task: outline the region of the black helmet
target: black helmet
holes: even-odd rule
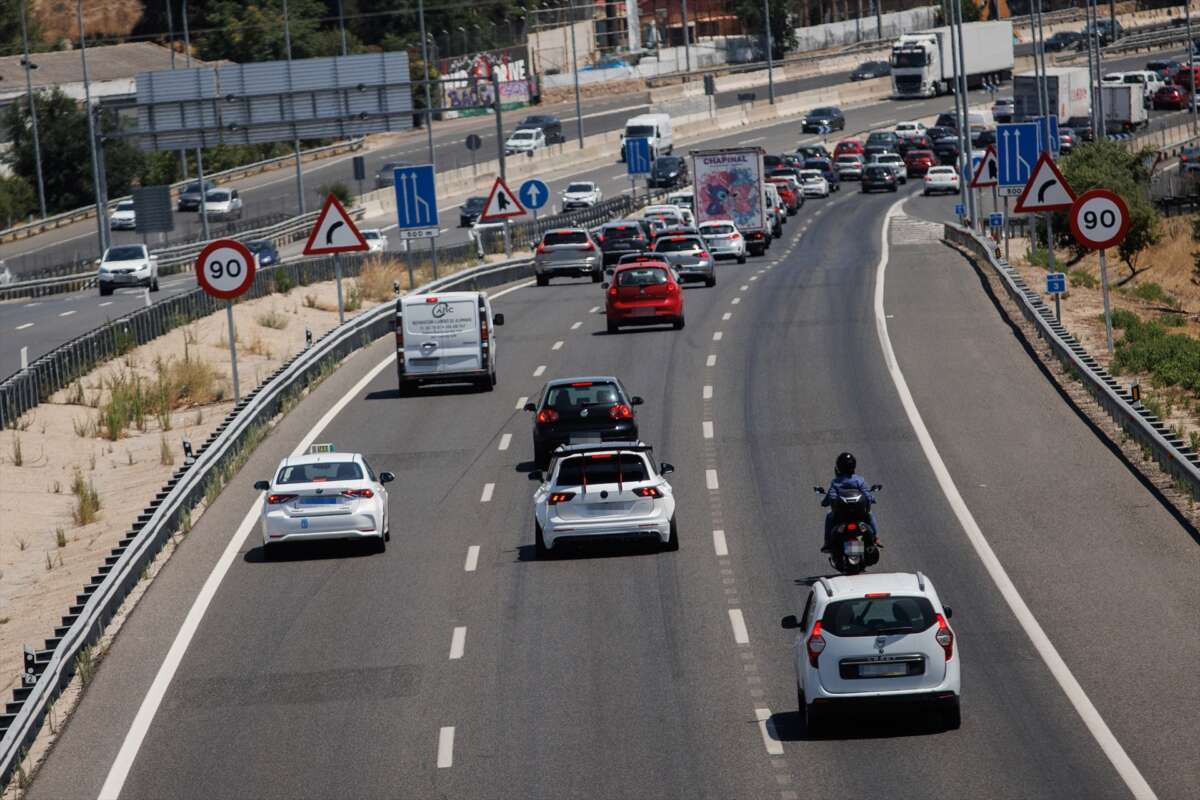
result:
[[[852,475],[856,469],[856,458],[852,453],[846,452],[839,454],[836,460],[835,467],[836,474],[841,475]]]

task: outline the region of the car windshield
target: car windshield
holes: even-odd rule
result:
[[[139,245],[121,246],[110,248],[105,258],[106,261],[122,261],[139,260],[145,258],[145,251],[143,247]]]
[[[886,168],[873,166],[867,168],[865,171],[866,177],[875,178],[883,177],[891,173]]]
[[[134,205],[132,201],[122,201],[117,204],[115,210],[118,211],[134,211]]]
[[[828,165],[827,161],[823,159],[810,159],[805,161],[804,166],[806,170],[815,170],[819,172],[825,171]]]
[[[955,170],[951,167],[932,167],[928,174],[932,176],[951,176],[955,175]]]
[[[469,197],[463,205],[463,208],[469,211],[480,211],[486,203],[487,198],[483,197]]]
[[[207,192],[206,199],[207,201],[218,202],[227,202],[230,198],[230,192],[221,190]]]
[[[638,267],[624,270],[617,274],[617,285],[624,287],[662,285],[668,283],[667,271],[658,267]]]
[[[245,242],[245,246],[253,253],[259,253],[265,250],[271,249],[271,243],[263,240],[255,240],[253,241]]]
[[[578,486],[600,484],[613,484],[646,481],[649,477],[644,459],[636,453],[600,453],[594,454],[569,456],[560,462],[555,486]]]
[[[364,239],[375,240],[383,238],[380,231],[372,229],[367,229],[362,231]]]
[[[555,409],[561,412],[591,407],[610,407],[621,402],[621,394],[616,384],[606,381],[578,381],[556,385],[549,388],[542,407]]]
[[[523,127],[540,127],[549,124],[553,121],[553,118],[540,116],[529,116],[522,120],[521,125]]]
[[[349,461],[327,462],[291,465],[282,468],[276,480],[276,485],[287,484],[312,483],[332,481],[344,481],[361,480],[363,476],[362,471],[357,463]]]
[[[649,125],[632,125],[627,127],[625,134],[627,138],[646,138],[653,137],[655,132],[654,127]]]
[[[654,252],[681,252],[702,249],[703,245],[696,237],[674,236],[672,237],[658,240],[654,247]]]
[[[702,234],[707,235],[725,235],[733,233],[736,230],[732,224],[717,223],[719,224],[706,225],[702,230]]]
[[[197,194],[201,192],[203,187],[198,183],[192,183],[185,188],[184,193],[192,193]],[[212,185],[211,183],[205,182],[204,188],[211,189]]]
[[[515,131],[511,138],[516,140],[533,139],[536,135],[534,131],[524,130]]]
[[[583,231],[552,231],[546,233],[542,243],[548,246],[563,245],[588,244],[588,239],[587,234]]]
[[[933,153],[927,150],[914,150],[909,152],[909,158],[918,159],[924,158],[925,159],[933,159]]]
[[[818,108],[810,111],[810,116],[817,117],[829,117],[837,115],[837,110],[832,108]]]
[[[594,191],[594,185],[590,183],[571,183],[566,187],[566,192],[571,193],[589,193]]]
[[[682,159],[675,157],[659,157],[654,163],[654,169],[661,172],[675,170],[679,169]]]
[[[936,617],[930,601],[924,597],[888,597],[855,598],[832,602],[826,608],[821,622],[823,631],[839,637],[873,636],[889,633],[917,633],[925,630],[935,623]]]

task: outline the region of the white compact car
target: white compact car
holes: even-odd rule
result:
[[[897,137],[903,139],[925,134],[926,128],[924,124],[918,121],[904,121],[898,123],[894,130]]]
[[[830,185],[823,175],[819,170],[810,170],[806,169],[800,171],[801,189],[805,197],[818,197],[827,198],[830,194]]]
[[[101,296],[111,295],[116,288],[143,286],[154,292],[159,291],[157,256],[151,254],[145,244],[113,246],[107,249],[98,264],[97,284]]]
[[[506,155],[525,153],[531,154],[535,151],[546,147],[545,132],[539,128],[517,129],[504,143]]]
[[[571,182],[563,191],[560,202],[562,212],[593,206],[602,201],[602,191],[595,182]]]
[[[135,230],[136,226],[136,216],[134,204],[132,200],[124,200],[118,202],[114,210],[110,216],[110,228],[114,230]]]
[[[682,224],[690,226],[695,226],[695,217],[690,207],[676,205],[662,204],[647,205],[643,210],[643,217],[659,216],[666,215],[674,215],[680,219]]]
[[[545,556],[563,541],[592,541],[622,539],[657,540],[668,550],[678,549],[673,490],[664,476],[674,471],[673,465],[654,463],[652,448],[640,442],[618,443],[563,445],[555,449],[541,484],[534,494],[536,551],[539,556]]]
[[[938,193],[946,193],[955,194],[960,192],[960,178],[956,169],[951,166],[934,166],[929,169],[924,177],[923,194],[927,196]]]
[[[386,251],[388,244],[388,237],[379,229],[363,229],[361,233],[368,246],[368,253],[381,253]]]
[[[332,445],[312,445],[307,455],[283,458],[272,481],[260,480],[254,484],[256,489],[267,492],[262,511],[262,539],[264,557],[271,558],[279,544],[287,542],[334,539],[373,539],[381,552],[390,538],[387,492],[383,485],[396,479],[391,472],[375,473],[361,454],[334,452]]]
[[[799,709],[810,734],[817,732],[837,708],[872,704],[892,706],[920,704],[938,708],[946,728],[955,729],[960,726],[960,656],[949,620],[953,612],[942,604],[930,580],[919,572],[868,574],[817,579],[813,584],[801,619],[790,614],[781,621],[782,628],[799,630],[794,649]]]
[[[237,189],[212,189],[206,194],[204,204],[206,214],[212,219],[241,219],[243,211],[243,204]]]
[[[746,260],[746,247],[744,238],[731,220],[712,220],[701,223],[698,227],[699,232],[715,259],[726,258],[735,258],[739,264],[744,264]]]

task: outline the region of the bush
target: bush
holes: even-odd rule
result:
[[[260,326],[276,330],[281,330],[286,328],[290,320],[284,313],[277,310],[273,310],[259,314],[256,318],[256,321]]]
[[[319,194],[323,196],[333,194],[342,205],[347,208],[352,206],[356,199],[351,189],[345,182],[339,181],[324,184],[319,187]]]
[[[1140,323],[1140,318],[1134,313],[1125,309],[1118,308],[1113,310],[1112,315],[1112,324],[1114,328],[1127,328]]]
[[[1151,374],[1158,385],[1177,386],[1192,392],[1200,392],[1200,341],[1185,334],[1168,333],[1161,324],[1122,317],[1120,326],[1125,330],[1123,338],[1117,345],[1113,361],[1114,372],[1142,372]]]
[[[295,285],[290,272],[285,266],[279,266],[272,270],[273,285],[275,293],[285,294],[289,292]]]
[[[1174,308],[1179,306],[1179,300],[1164,290],[1159,284],[1151,282],[1141,283],[1134,287],[1131,292],[1134,296],[1142,300]]]
[[[1069,282],[1071,286],[1089,289],[1096,289],[1099,285],[1099,280],[1083,269],[1076,269],[1068,272]]]
[[[77,466],[74,471],[72,482],[72,492],[76,497],[76,506],[72,513],[73,519],[77,525],[86,525],[95,521],[101,505],[96,489],[91,481],[85,481],[80,470]]]
[[[405,282],[402,277],[405,273],[399,261],[393,259],[377,258],[371,258],[364,264],[355,284],[361,293],[364,299],[376,302],[384,302],[394,299],[395,295],[393,287],[396,281]]]

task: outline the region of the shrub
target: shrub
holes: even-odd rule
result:
[[[1113,310],[1112,315],[1112,324],[1114,328],[1123,329],[1140,323],[1140,319],[1135,313],[1125,309],[1118,308]]]
[[[1068,272],[1069,282],[1071,286],[1089,289],[1096,289],[1099,285],[1099,280],[1083,269],[1076,269]]]
[[[1124,335],[1117,346],[1113,361],[1114,372],[1142,372],[1151,374],[1159,385],[1177,386],[1192,392],[1200,391],[1200,341],[1185,334],[1168,333],[1162,325],[1156,322],[1122,319]]]
[[[365,299],[375,302],[385,302],[394,298],[394,283],[399,282],[404,283],[404,272],[399,261],[393,259],[371,258],[364,264],[355,284]]]
[[[333,194],[342,205],[347,208],[351,207],[355,201],[355,197],[350,187],[345,183],[341,181],[336,181],[319,186],[318,193],[323,196]]]
[[[164,466],[169,466],[175,464],[175,459],[169,444],[165,438],[165,436],[160,436],[160,464]]]
[[[14,433],[11,448],[12,446],[12,459],[14,466],[19,467],[23,466],[23,454],[20,436]]]
[[[344,311],[351,312],[359,310],[363,304],[363,292],[355,285],[350,285],[344,297]]]
[[[274,309],[260,314],[256,318],[256,322],[263,327],[276,330],[282,330],[286,328],[290,321],[284,313]]]
[[[289,292],[295,285],[289,270],[283,266],[279,266],[272,270],[273,285],[275,293],[285,294]]]
[[[1174,308],[1179,306],[1179,300],[1169,293],[1164,290],[1159,284],[1152,282],[1148,282],[1139,284],[1133,288],[1131,293],[1136,297],[1142,300]]]
[[[100,499],[93,483],[84,479],[81,471],[77,467],[74,472],[72,482],[72,492],[76,497],[76,506],[72,514],[74,520],[77,525],[86,525],[94,522],[101,507]]]

